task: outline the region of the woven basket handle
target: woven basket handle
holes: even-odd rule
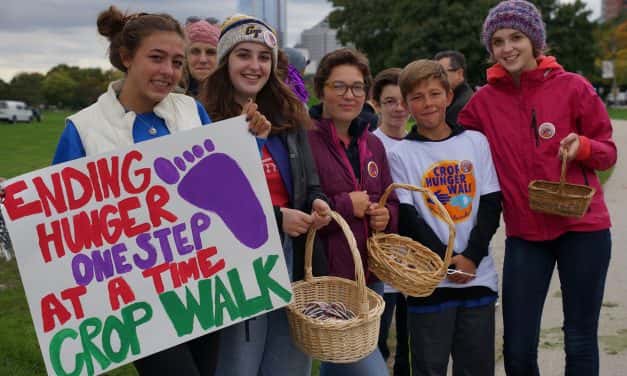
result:
[[[331,218],[336,221],[343,232],[349,245],[355,266],[355,279],[358,288],[359,310],[356,314],[361,317],[367,315],[369,311],[369,305],[368,301],[367,290],[362,262],[355,238],[349,226],[339,213],[331,211]],[[312,259],[316,230],[311,227],[307,235],[305,249],[305,275],[304,280],[310,283],[313,279],[312,266]],[[328,252],[333,252],[333,250],[328,250]]]
[[[449,234],[447,247],[445,253],[444,261],[440,272],[445,272],[449,265],[452,256],[456,231],[455,230],[455,225],[448,212],[434,194],[428,189],[407,184],[391,183],[387,188],[381,197],[379,203],[380,207],[386,204],[388,197],[394,189],[400,188],[403,189],[420,192],[427,195],[435,204],[438,213],[448,225],[449,229]]]
[[[562,147],[561,150],[562,161],[561,170],[560,180],[559,185],[558,192],[562,193],[564,189],[564,185],[566,182],[567,160],[567,151],[566,149]]]

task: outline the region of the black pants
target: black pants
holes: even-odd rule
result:
[[[214,332],[181,344],[138,360],[133,363],[140,376],[210,376],[214,375],[218,352],[219,340],[219,332]]]
[[[495,316],[494,303],[484,306],[469,308],[456,307],[433,313],[408,313],[412,359],[413,376],[446,376],[449,358],[452,354],[454,376],[487,376],[494,375],[495,362],[494,358],[495,346]]]

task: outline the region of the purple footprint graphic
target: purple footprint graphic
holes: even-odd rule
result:
[[[178,156],[171,161],[162,157],[155,159],[153,166],[158,177],[170,186],[178,183],[177,191],[184,200],[197,207],[214,213],[218,215],[237,239],[243,244],[252,249],[258,248],[268,240],[267,222],[266,217],[250,183],[234,159],[223,153],[211,153],[215,149],[212,141],[207,138],[202,146],[196,145],[182,153],[182,158]],[[181,176],[187,169],[187,164],[191,165],[188,172]]]

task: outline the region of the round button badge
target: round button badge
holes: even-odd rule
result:
[[[375,178],[379,175],[379,169],[377,163],[373,161],[370,161],[367,165],[367,170],[370,177]]]
[[[554,124],[549,122],[544,122],[539,126],[538,131],[539,136],[544,139],[550,139],[555,136],[556,132],[556,129]]]

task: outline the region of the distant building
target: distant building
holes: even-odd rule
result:
[[[603,22],[605,22],[616,18],[620,16],[623,11],[627,9],[627,0],[602,0],[602,11],[601,18]]]
[[[313,72],[317,69],[318,63],[324,55],[337,49],[344,47],[337,39],[337,32],[335,29],[331,29],[327,19],[326,19],[309,29],[304,30],[301,34],[301,42],[295,46],[309,51],[309,55],[310,63],[307,68],[308,73]]]
[[[238,12],[256,17],[262,19],[273,27],[277,33],[280,47],[285,47],[287,39],[287,17],[286,6],[287,0],[238,0]]]

